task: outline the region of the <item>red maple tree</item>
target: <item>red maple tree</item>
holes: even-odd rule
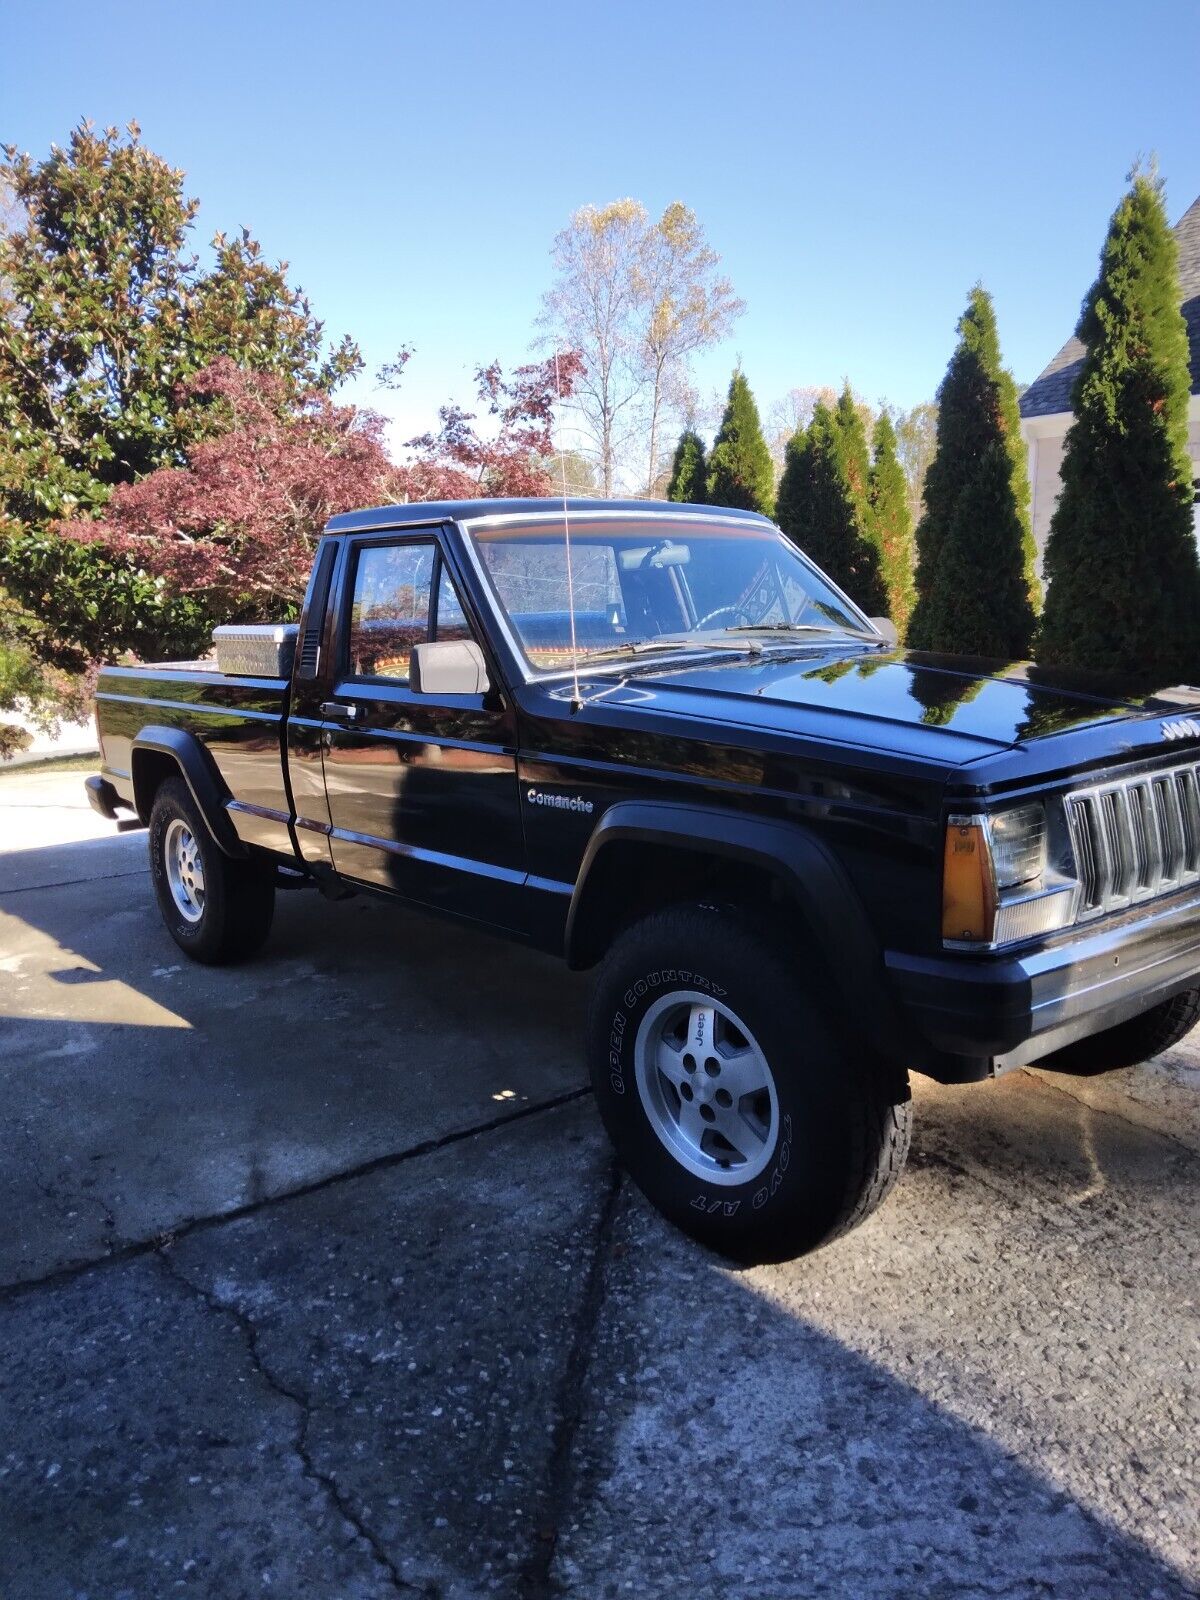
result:
[[[464,476],[467,497],[547,496],[557,489],[550,464],[553,457],[553,408],[558,400],[568,398],[585,367],[580,355],[573,351],[517,368],[511,379],[505,379],[499,362],[476,369],[475,378],[480,402],[494,421],[494,433],[482,437],[476,427],[477,415],[453,404],[439,408],[440,429],[408,441],[407,447],[417,453],[411,471],[441,463]]]
[[[383,445],[383,419],[309,390],[297,399],[273,376],[248,372],[222,357],[181,385],[186,403],[210,406],[214,412],[213,435],[189,447],[186,466],[162,468],[115,490],[100,520],[65,523],[60,531],[82,542],[95,542],[129,558],[177,594],[200,594],[224,614],[243,617],[302,600],[314,539],[327,518],[338,511],[396,498],[396,470]]]
[[[497,362],[476,372],[480,400],[495,423],[488,438],[477,432],[475,415],[451,404],[440,409],[440,430],[409,442],[412,458],[402,466],[391,461],[384,443],[385,420],[374,412],[336,403],[316,389],[297,396],[275,377],[247,371],[222,357],[182,384],[181,402],[212,410],[212,425],[188,451],[185,465],[161,468],[115,490],[99,520],[65,522],[58,531],[79,541],[102,544],[162,580],[169,593],[201,596],[212,613],[237,621],[296,609],[302,600],[314,546],[327,519],[340,511],[372,504],[552,493],[552,409],[583,369],[579,357],[570,356],[523,367],[506,380]]]

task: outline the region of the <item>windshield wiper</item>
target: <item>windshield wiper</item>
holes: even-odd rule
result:
[[[580,663],[592,662],[597,660],[668,650],[694,648],[689,642],[676,639],[648,639],[623,644],[600,650],[579,652]]]
[[[873,636],[865,634],[858,630],[828,625],[809,624],[796,622],[779,622],[728,626],[721,631],[728,633],[771,633],[802,632],[829,635],[838,635],[849,638],[870,640]]]
[[[667,650],[686,650],[708,652],[740,648],[735,641],[697,635],[693,639],[665,638],[641,640],[603,650],[582,653],[579,659],[582,664],[615,657],[656,653]]]

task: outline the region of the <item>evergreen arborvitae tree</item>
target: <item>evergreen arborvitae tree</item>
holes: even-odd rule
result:
[[[784,465],[776,493],[774,515],[776,523],[793,542],[802,548],[807,549],[811,518],[807,453],[807,433],[801,428],[794,433],[785,446]]]
[[[1015,382],[1002,365],[996,321],[990,296],[977,284],[958,323],[958,342],[938,393],[937,449],[924,484],[925,511],[917,530],[916,602],[908,629],[908,643],[917,649],[1022,658],[1029,654],[1036,624],[1036,553],[1029,518],[1029,491]],[[970,531],[958,509],[964,497],[990,521]],[[1015,588],[1008,579],[1015,565],[1023,576]],[[947,550],[950,539],[961,541],[964,549]],[[979,593],[965,594],[963,584]]]
[[[949,725],[958,711],[976,698],[989,681],[986,676],[967,677],[911,663],[908,692],[923,708],[921,721],[926,725],[941,727]]]
[[[706,499],[711,505],[753,510],[770,516],[774,499],[774,473],[769,449],[763,434],[758,410],[747,381],[739,369],[732,377],[723,419],[709,456]]]
[[[817,405],[807,434],[794,436],[787,448],[787,458],[777,506],[777,519],[786,534],[869,615],[887,614],[888,600],[877,550],[865,533],[846,462],[843,433],[831,411],[823,403]]]
[[[841,439],[843,460],[849,485],[864,526],[867,525],[870,489],[869,483],[870,459],[863,417],[848,382],[844,386],[832,414]]]
[[[1072,396],[1074,420],[1066,438],[1061,493],[1051,524],[1045,564],[1049,586],[1038,659],[1047,663],[1195,681],[1200,674],[1200,573],[1192,524],[1192,472],[1187,449],[1189,374],[1188,341],[1181,311],[1176,242],[1169,228],[1158,182],[1138,173],[1110,221],[1097,280],[1085,300],[1077,332],[1087,350]]]
[[[1009,457],[1003,441],[996,441],[986,449],[955,505],[940,554],[935,596],[947,610],[954,605],[954,647],[959,653],[1015,659],[1028,655],[1035,620],[1028,594],[1028,577],[1024,561],[1022,524],[1013,500]]]
[[[667,500],[675,502],[701,504],[705,502],[707,466],[703,441],[695,431],[688,429],[680,437],[674,455],[670,479],[667,490]]]
[[[905,636],[914,601],[912,524],[908,507],[907,483],[897,455],[896,433],[889,417],[884,411],[877,419],[873,433],[874,460],[870,469],[868,534],[878,550],[889,601],[888,611],[902,641]]]

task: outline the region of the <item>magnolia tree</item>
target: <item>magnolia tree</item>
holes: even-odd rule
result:
[[[328,346],[323,328],[282,263],[269,260],[250,233],[215,234],[209,249],[196,253],[198,202],[185,193],[184,175],[143,144],[135,123],[125,131],[82,124],[41,160],[5,146],[0,153],[0,186],[12,203],[0,206],[0,584],[18,605],[21,645],[56,667],[78,673],[88,661],[132,650],[148,658],[191,651],[207,636],[207,620],[187,598],[170,601],[142,569],[93,544],[59,538],[60,522],[102,515],[113,492],[163,468],[183,466],[195,446],[210,435],[221,408],[194,402],[188,382],[220,357],[279,380],[293,395],[333,389],[363,364],[352,340]]]
[[[552,409],[560,393],[567,396],[580,362],[572,356],[558,360],[522,367],[507,381],[497,363],[477,372],[479,395],[494,425],[485,435],[477,431],[475,415],[453,406],[442,407],[440,431],[409,442],[414,457],[404,465],[394,464],[384,446],[384,419],[372,412],[337,403],[316,387],[298,395],[275,375],[248,372],[224,357],[186,381],[181,401],[211,410],[211,435],[190,446],[181,467],[164,467],[114,491],[100,520],[65,523],[57,530],[81,544],[99,544],[161,582],[169,596],[188,595],[209,614],[240,621],[297,609],[302,600],[315,544],[329,516],[371,503],[553,493],[550,468]]]

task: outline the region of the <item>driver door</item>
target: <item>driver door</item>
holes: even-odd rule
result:
[[[354,540],[347,551],[342,610],[337,629],[337,674],[321,711],[324,722],[324,773],[331,825],[330,848],[338,874],[456,914],[517,927],[525,856],[517,787],[515,716],[490,667],[491,686],[484,694],[419,695],[410,686],[409,657],[415,643],[467,637],[484,644],[465,612],[439,536],[425,529],[410,536]]]

